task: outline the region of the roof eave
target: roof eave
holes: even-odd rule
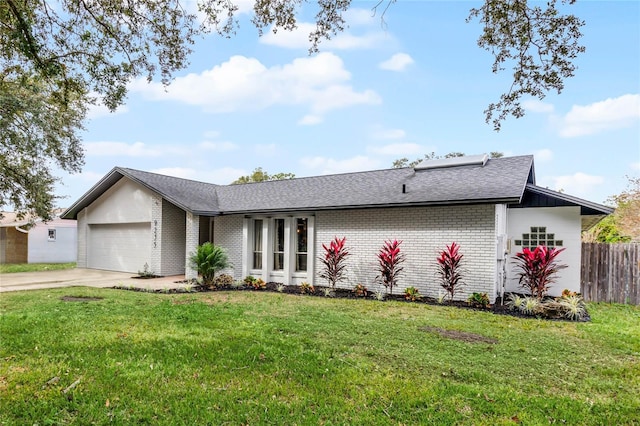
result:
[[[576,205],[581,207],[581,216],[594,216],[607,215],[613,213],[615,209],[611,207],[606,206],[573,196],[537,186],[531,184],[527,184],[526,189],[536,193],[559,199]],[[589,213],[585,213],[585,211],[592,211]]]
[[[508,198],[479,199],[448,201],[440,201],[397,203],[366,204],[350,205],[311,206],[301,206],[293,208],[263,209],[236,210],[232,211],[222,211],[215,215],[264,214],[271,214],[308,211],[348,210],[382,208],[420,207],[458,205],[496,204],[509,204],[520,201],[518,197],[512,197]]]

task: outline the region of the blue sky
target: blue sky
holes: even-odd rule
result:
[[[551,93],[542,101],[528,99],[524,103],[527,113],[522,119],[508,119],[498,134],[484,120],[484,109],[510,86],[509,72],[497,76],[491,72],[492,56],[475,44],[481,28],[476,22],[464,23],[470,8],[481,3],[450,1],[401,1],[391,6],[381,27],[380,13],[372,17],[373,2],[354,1],[347,18],[349,29],[320,46],[320,53],[309,56],[307,37],[314,14],[310,5],[301,11],[298,32],[267,34],[261,38],[249,21],[250,1],[244,0],[241,4],[241,28],[233,39],[210,36],[196,43],[189,68],[178,73],[167,90],[158,82],[132,81],[126,105],[113,114],[100,107],[92,108],[83,137],[87,159],[82,174],[61,175],[63,183],[56,188],[60,207],[69,206],[116,165],[225,185],[259,166],[271,173],[292,172],[298,177],[387,168],[399,157],[415,158],[434,151],[440,155],[455,151],[476,154],[498,150],[509,155],[534,154],[537,184],[598,202],[625,189],[628,176],[640,176],[640,3],[635,1],[579,1],[568,9],[586,21],[583,40],[587,51],[578,58],[576,77],[567,80],[562,95]]]

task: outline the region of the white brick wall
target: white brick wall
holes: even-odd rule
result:
[[[86,208],[78,213],[77,220],[77,242],[78,246],[77,257],[77,264],[76,264],[78,268],[87,268],[87,227],[86,214],[87,210]]]
[[[185,279],[193,279],[197,277],[197,271],[191,267],[190,258],[197,248],[199,239],[199,216],[186,211],[185,250],[183,257],[185,264]]]
[[[376,255],[386,239],[397,239],[403,241],[401,248],[406,255],[403,274],[393,294],[401,294],[407,286],[415,286],[424,296],[436,297],[444,290],[439,286],[436,258],[441,249],[455,241],[459,244],[463,255],[464,279],[467,285],[456,299],[466,299],[472,292],[487,292],[492,302],[495,297],[494,287],[496,260],[495,256],[494,205],[475,205],[471,206],[456,206],[374,209],[343,211],[324,211],[316,213],[316,256],[324,252],[321,245],[330,241],[336,236],[346,238],[352,254],[348,259],[348,281],[341,283],[342,287],[350,288],[361,282],[371,290],[383,289],[382,285],[374,283],[377,272]],[[327,284],[317,276],[320,263],[316,261],[315,283],[321,285]]]
[[[228,216],[219,216],[214,218],[214,227],[213,236],[214,244],[222,247],[227,250],[228,256],[233,268],[221,272],[232,275],[236,279],[242,279],[242,253],[243,231],[243,216],[239,215],[232,215]]]
[[[185,226],[186,228],[186,212],[167,201],[163,199],[162,204],[162,228],[161,235],[162,261],[161,259],[162,267],[159,274],[166,276],[173,275],[180,275],[185,273],[185,264],[184,259],[186,243]]]
[[[162,225],[163,221],[162,212],[162,197],[154,192],[151,198],[151,245],[149,267],[150,271],[155,274],[162,275]]]

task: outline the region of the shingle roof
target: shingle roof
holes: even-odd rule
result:
[[[217,185],[124,168],[116,167],[64,213],[64,218],[76,218],[78,213],[124,176],[158,193],[170,202],[187,211],[201,215],[213,215],[245,213],[378,207],[416,205],[435,205],[490,202],[519,204],[528,185],[534,184],[533,156],[518,156],[488,160],[485,165],[477,164],[418,170],[411,168],[391,169],[311,177],[237,185]]]
[[[328,209],[334,208],[466,203],[495,201],[518,202],[523,193],[533,161],[532,156],[523,156],[489,160],[485,166],[475,165],[424,170],[415,170],[411,168],[392,169],[322,176],[239,185],[220,186],[216,188],[221,212],[231,213],[267,211]]]

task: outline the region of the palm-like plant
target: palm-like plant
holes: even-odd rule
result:
[[[438,265],[438,274],[440,275],[441,281],[440,285],[444,288],[449,295],[450,303],[458,291],[464,284],[462,277],[461,264],[463,256],[459,251],[460,247],[457,243],[453,242],[450,246],[448,245],[441,252],[437,259]]]
[[[556,257],[565,249],[550,248],[543,246],[539,246],[532,250],[525,248],[513,257],[516,262],[516,267],[519,271],[518,273],[520,286],[528,290],[532,296],[537,297],[540,301],[547,292],[551,284],[555,282],[557,274],[559,270],[567,267],[567,265],[557,263]]]
[[[347,248],[345,247],[346,237],[340,238],[334,236],[334,240],[329,243],[329,245],[322,244],[324,251],[324,255],[319,257],[319,259],[323,265],[323,269],[319,272],[319,277],[326,279],[328,281],[331,288],[335,288],[336,283],[345,279],[346,259],[350,254]]]
[[[405,261],[405,255],[400,250],[400,245],[403,241],[393,240],[394,241],[389,240],[384,243],[377,255],[378,261],[378,269],[380,273],[377,278],[382,281],[383,285],[389,289],[389,294],[392,294],[393,288],[397,283],[399,277],[404,268],[399,266]]]
[[[197,247],[196,252],[191,255],[190,259],[192,267],[194,267],[202,277],[204,284],[208,286],[214,285],[214,278],[216,272],[227,268],[231,266],[228,258],[227,252],[221,247],[215,245],[210,242],[207,242]]]

